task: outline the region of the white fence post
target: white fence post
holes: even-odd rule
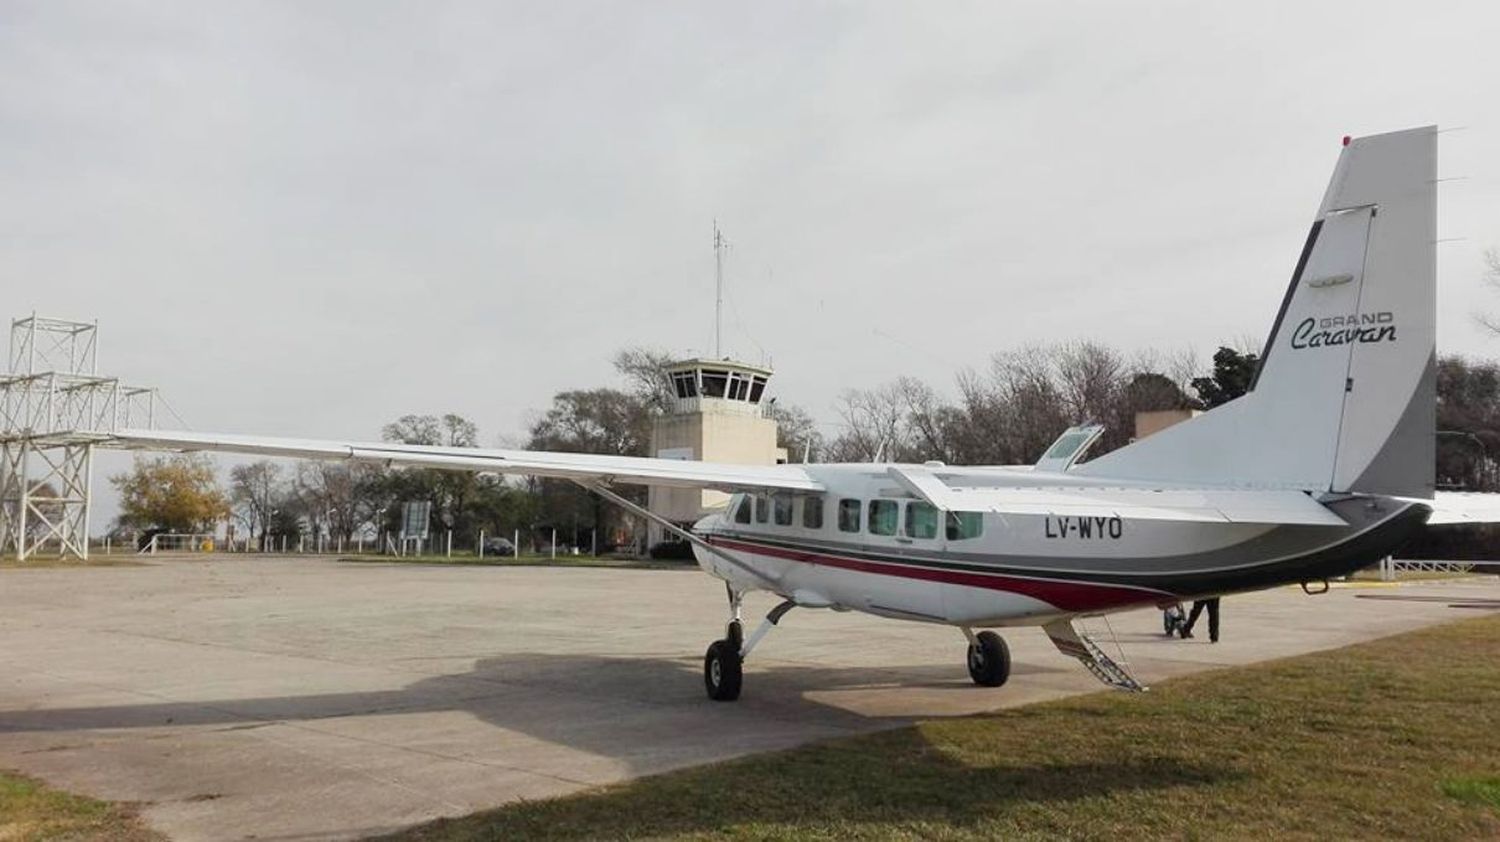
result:
[[[445,554],[447,558],[452,558],[452,543],[453,529],[447,529]]]
[[[556,540],[557,532],[554,526],[552,530],[551,539],[551,558],[555,560],[556,556],[556,546],[557,542]]]
[[[480,529],[478,536],[478,545],[477,552],[478,558],[482,560],[484,556],[484,530]]]

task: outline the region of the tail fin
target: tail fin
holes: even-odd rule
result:
[[[1250,394],[1074,469],[1081,474],[1158,481],[1433,497],[1435,464],[1435,342],[1436,130],[1435,126],[1347,140],[1268,339]]]

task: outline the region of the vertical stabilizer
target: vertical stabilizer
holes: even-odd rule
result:
[[[1354,139],[1345,144],[1263,352],[1252,391],[1246,396],[1075,469],[1080,473],[1135,479],[1432,497],[1434,482],[1435,420],[1435,227],[1436,128],[1422,128]]]

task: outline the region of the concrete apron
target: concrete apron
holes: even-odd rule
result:
[[[0,764],[79,793],[142,804],[147,820],[176,839],[347,838],[697,764],[935,717],[963,715],[1101,689],[1077,663],[1059,654],[1036,628],[1005,631],[1016,665],[1007,687],[974,688],[964,668],[965,642],[956,630],[822,611],[793,610],[748,663],[743,698],[731,704],[706,701],[701,680],[701,653],[723,631],[723,585],[695,571],[446,567],[335,563],[326,559],[215,558],[137,567],[0,571]],[[1496,579],[1336,589],[1315,598],[1290,588],[1225,599],[1223,642],[1210,646],[1204,617],[1192,642],[1163,638],[1159,612],[1145,611],[1109,618],[1131,666],[1147,684],[1185,673],[1330,648],[1481,613],[1450,604],[1500,598]],[[762,594],[747,604],[747,626],[774,603]],[[1110,655],[1117,654],[1102,619],[1088,623]],[[1359,599],[1360,594],[1453,599]]]

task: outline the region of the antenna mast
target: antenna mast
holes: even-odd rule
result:
[[[726,245],[715,218],[714,223],[714,245],[716,269],[716,297],[715,320],[715,359],[722,358],[721,340],[722,332],[723,276],[723,251]]]

